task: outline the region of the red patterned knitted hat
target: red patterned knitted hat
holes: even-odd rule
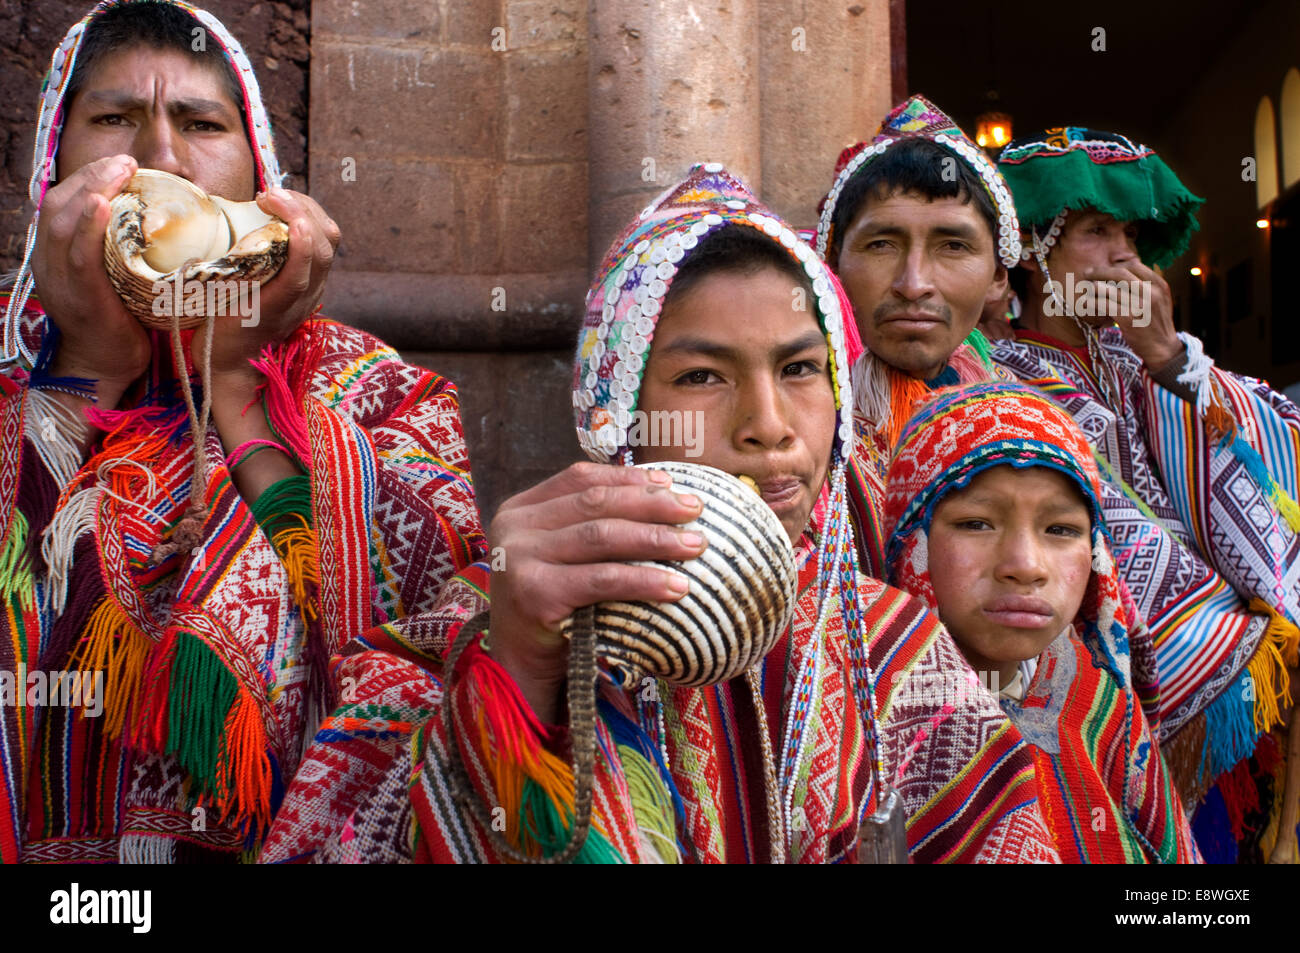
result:
[[[1100,478],[1089,442],[1072,417],[1039,390],[1002,381],[937,391],[921,406],[905,428],[891,460],[885,500],[885,525],[890,582],[938,608],[928,568],[928,532],[935,508],[948,493],[965,488],[976,475],[994,466],[1047,467],[1064,474],[1077,485],[1091,509],[1093,573],[1075,625],[1097,662],[1106,666],[1126,689],[1132,688],[1129,653],[1131,620],[1138,620],[1135,605],[1119,578],[1107,540],[1100,504]]]

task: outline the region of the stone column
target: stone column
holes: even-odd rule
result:
[[[665,0],[592,0],[588,8],[589,192],[588,262],[594,269],[623,224],[667,186],[680,179],[694,161],[721,161],[756,191],[762,188],[759,38],[759,0],[707,0],[690,4]]]
[[[376,333],[411,361],[431,368],[457,382],[474,479],[485,523],[501,499],[544,478],[578,457],[569,391],[572,353],[586,285],[586,0],[312,0],[310,191],[338,221],[344,236],[326,291],[325,313]]]
[[[890,107],[890,0],[865,0],[852,4],[802,4],[802,11],[777,0],[759,0],[761,112],[761,172],[764,201],[795,226],[815,227],[817,204],[831,185],[836,158],[844,147],[871,136]]]

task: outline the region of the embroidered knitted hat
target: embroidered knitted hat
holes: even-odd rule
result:
[[[1008,144],[999,155],[998,167],[1011,189],[1025,235],[1022,259],[1031,256],[1035,235],[1045,252],[1056,242],[1068,211],[1087,207],[1109,214],[1120,222],[1141,222],[1137,242],[1138,251],[1145,264],[1164,267],[1185,251],[1198,225],[1194,214],[1204,201],[1187,190],[1169,167],[1148,146],[1136,144],[1122,135],[1077,127],[1055,127],[1039,135],[1018,139]]]
[[[805,242],[718,163],[695,165],[685,180],[664,192],[621,233],[605,256],[589,294],[575,362],[573,399],[578,439],[584,451],[595,461],[631,463],[628,434],[657,321],[678,267],[706,235],[729,224],[757,230],[787,252],[808,277],[814,293],[813,306],[818,321],[827,336],[838,418],[835,460],[847,460],[853,437],[851,392],[844,317],[852,312],[833,274]]]
[[[105,0],[94,7],[81,21],[70,28],[54,52],[42,84],[29,193],[36,210],[28,229],[25,252],[7,305],[0,361],[9,362],[21,355],[30,363],[35,363],[35,355],[30,353],[18,330],[18,321],[34,285],[29,265],[35,242],[40,211],[46,193],[56,178],[56,157],[65,114],[64,101],[87,31],[95,19],[112,9],[134,3],[159,3],[179,8],[192,16],[216,45],[232,68],[242,92],[242,108],[252,150],[258,191],[279,185],[283,178],[275,153],[270,121],[262,102],[259,87],[250,61],[237,41],[215,17],[203,10],[177,0]]]
[[[994,164],[978,146],[967,137],[951,118],[922,96],[915,95],[890,111],[872,140],[858,143],[843,150],[836,164],[836,177],[830,190],[821,203],[816,246],[818,254],[825,258],[833,242],[833,222],[836,205],[841,193],[855,174],[895,144],[913,139],[927,139],[945,148],[974,171],[983,184],[998,214],[997,242],[999,259],[1010,269],[1020,261],[1020,230],[1010,192]]]
[[[967,487],[975,476],[994,466],[1047,467],[1068,476],[1082,493],[1091,513],[1092,577],[1080,609],[1076,627],[1098,663],[1106,665],[1126,689],[1132,687],[1129,656],[1129,622],[1138,618],[1132,599],[1120,581],[1108,544],[1100,503],[1100,478],[1088,440],[1071,416],[1038,389],[1002,381],[937,391],[921,405],[905,429],[891,459],[884,506],[887,560],[891,583],[921,598],[932,608],[938,608],[928,568],[928,533],[935,508],[949,493]]]

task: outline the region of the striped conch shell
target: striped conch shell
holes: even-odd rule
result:
[[[212,301],[215,315],[238,313],[231,295],[242,294],[238,282],[264,283],[276,274],[287,258],[289,231],[285,222],[262,211],[255,202],[234,202],[208,194],[187,180],[160,170],[140,169],[110,204],[110,220],[105,236],[105,267],[111,282],[130,313],[150,327],[170,328],[174,303],[183,303],[183,298],[163,289],[196,281],[205,286],[204,302]],[[197,327],[209,314],[208,309],[176,308],[181,328]]]
[[[594,619],[599,655],[625,670],[625,685],[635,685],[640,677],[650,675],[681,686],[700,687],[728,680],[744,672],[769,652],[791,623],[797,592],[797,576],[790,542],[781,522],[752,487],[721,470],[698,464],[667,462],[640,465],[665,471],[672,475],[674,489],[695,494],[704,504],[700,517],[682,527],[702,533],[709,545],[697,559],[635,564],[666,566],[688,577],[690,590],[677,603],[603,602],[595,606]]]

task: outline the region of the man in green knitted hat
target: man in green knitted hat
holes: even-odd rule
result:
[[[1075,417],[1092,442],[1106,478],[1102,501],[1121,574],[1149,627],[1150,643],[1134,647],[1135,680],[1149,686],[1144,701],[1188,806],[1195,806],[1224,772],[1249,772],[1249,756],[1276,743],[1269,733],[1279,720],[1280,701],[1289,697],[1288,663],[1294,667],[1300,602],[1300,516],[1294,502],[1300,449],[1300,411],[1264,383],[1218,369],[1195,337],[1175,330],[1171,291],[1158,270],[1186,250],[1201,202],[1151,149],[1120,135],[1068,126],[1010,143],[997,163],[1014,196],[1022,233],[1022,261],[1011,277],[1023,307],[1012,339],[995,343],[997,365],[1052,394]],[[1208,860],[1236,860],[1236,841],[1267,854],[1279,831],[1248,831],[1238,819],[1229,839],[1213,831],[1225,817],[1243,818],[1245,805],[1227,804],[1216,795],[1197,814],[1196,827]],[[1223,797],[1256,785],[1220,784]],[[1229,845],[1215,858],[1213,842]]]

